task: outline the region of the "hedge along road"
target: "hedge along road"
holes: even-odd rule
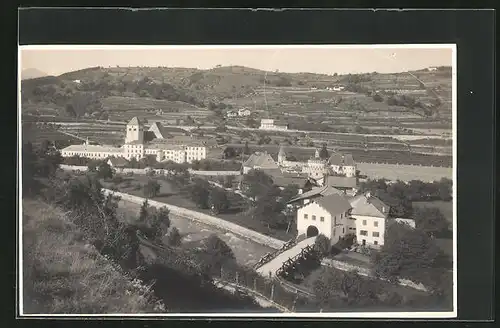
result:
[[[274,252],[273,248],[264,245],[247,239],[242,238],[235,234],[191,219],[170,213],[171,226],[175,226],[179,231],[183,237],[182,243],[194,242],[207,237],[212,234],[216,234],[220,238],[231,248],[238,262],[243,265],[253,266],[257,261],[268,252]],[[134,202],[128,201],[122,199],[119,203],[119,213],[124,214],[130,221],[138,217],[139,211],[141,205]]]

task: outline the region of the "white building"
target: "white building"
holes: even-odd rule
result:
[[[328,164],[329,168],[336,174],[343,175],[347,177],[355,177],[356,175],[357,166],[356,165],[351,154],[347,154],[343,155],[343,154],[336,153],[329,157]]]
[[[243,170],[243,174],[247,174],[249,171],[254,169],[267,170],[279,169],[279,166],[275,162],[273,158],[266,152],[255,152],[244,162],[242,166]]]
[[[165,138],[165,132],[159,124],[153,124],[148,132],[152,132],[157,139],[147,142],[144,139],[145,132],[143,123],[135,116],[126,126],[126,133],[125,142],[122,147],[101,146],[85,144],[83,145],[72,145],[63,149],[61,153],[63,157],[77,156],[98,159],[105,159],[111,157],[122,157],[128,160],[134,158],[138,160],[150,155],[155,156],[158,162],[170,160],[179,163],[190,163],[196,160],[201,160],[206,158],[207,152],[206,147],[203,142],[186,136],[179,136],[171,138]]]
[[[384,244],[385,232],[390,209],[390,207],[377,198],[370,195],[370,192],[365,195],[360,195],[353,198],[349,201],[352,207],[352,216],[355,220],[355,229],[351,229],[356,235],[357,244],[375,247],[379,247]]]
[[[239,113],[234,111],[229,111],[226,113],[226,117],[230,118],[239,116]]]
[[[351,212],[352,208],[348,200],[341,195],[335,194],[330,195],[315,199],[306,205],[298,209],[297,214],[297,230],[299,236],[303,234],[307,237],[311,237],[319,234],[323,234],[330,239],[332,245],[336,244],[341,238],[348,234],[355,222],[351,218]]]
[[[274,120],[272,119],[261,119],[261,124],[259,128],[259,129],[266,130],[288,130],[288,125],[275,125]]]
[[[242,108],[238,110],[238,116],[243,117],[249,116],[251,115],[251,111],[250,110],[245,108]]]

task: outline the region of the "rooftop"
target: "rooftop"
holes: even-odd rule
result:
[[[325,185],[326,185],[337,188],[355,188],[357,185],[357,179],[354,177],[331,176],[330,176],[327,176]]]
[[[137,117],[133,117],[128,123],[127,125],[140,125],[141,123],[141,122]]]
[[[278,165],[276,163],[272,157],[267,153],[261,152],[256,152],[250,156],[244,163],[243,166],[252,168],[257,167],[263,169],[279,169]]]
[[[337,215],[337,214],[345,212],[352,208],[352,207],[348,200],[344,196],[336,194],[332,194],[318,199],[313,202],[316,203],[323,208],[333,215]]]
[[[351,154],[347,154],[343,155],[338,153],[333,153],[330,157],[328,161],[328,164],[332,165],[347,166],[353,166],[356,164],[355,163]]]
[[[116,166],[121,167],[119,166],[124,166],[129,163],[128,162],[125,158],[121,157],[113,157],[108,160],[110,161],[112,166]]]
[[[359,195],[349,200],[350,203],[353,209],[352,214],[355,215],[359,215],[376,217],[387,218],[390,208],[390,207],[379,199],[373,196]]]
[[[326,185],[328,186],[321,187],[317,187],[310,190],[289,201],[289,203],[295,202],[301,200],[310,198],[316,196],[327,196],[335,194],[339,195],[343,195],[343,192],[333,187]]]
[[[62,151],[79,152],[95,152],[122,153],[123,149],[119,147],[108,146],[100,145],[93,145],[81,144],[79,145],[71,145],[67,147],[62,149]]]

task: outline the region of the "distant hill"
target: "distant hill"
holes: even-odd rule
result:
[[[289,87],[305,90],[325,89],[340,85],[346,86],[346,90],[361,94],[369,94],[380,91],[388,90],[405,92],[419,89],[438,88],[442,94],[451,91],[451,70],[440,68],[437,72],[415,71],[413,75],[406,73],[384,74],[375,72],[363,74],[333,75],[309,73],[287,73],[266,71],[240,66],[221,66],[204,70],[193,68],[165,67],[92,67],[62,74],[56,77],[48,76],[22,81],[22,98],[25,105],[36,105],[39,112],[45,108],[51,113],[55,107],[62,115],[61,109],[67,108],[70,103],[74,109],[68,108],[69,115],[80,115],[106,111],[110,109],[100,105],[102,98],[118,97],[161,100],[165,102],[183,102],[195,107],[211,109],[217,108],[222,109],[234,99],[245,100],[255,107],[264,101],[262,95],[266,88],[285,88]],[[288,95],[284,92],[281,97],[275,96],[277,104],[281,104]],[[425,85],[420,85],[417,78],[425,82]],[[138,110],[143,109],[139,105]]]
[[[26,68],[28,69],[23,69],[21,73],[21,79],[24,80],[38,78],[43,77],[48,75],[48,74],[39,70],[35,68]]]

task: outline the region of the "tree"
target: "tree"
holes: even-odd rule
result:
[[[428,284],[432,284],[432,277],[434,273],[451,268],[451,264],[450,260],[428,235],[424,232],[396,222],[391,222],[387,228],[384,244],[379,252],[374,252],[372,255],[373,270],[376,276],[386,278],[393,282],[399,278],[406,278],[418,283]]]
[[[264,192],[257,200],[254,207],[253,212],[253,217],[258,219],[265,224],[266,224],[269,229],[274,228],[283,228],[287,225],[286,216],[282,212],[284,208],[284,205],[278,201],[280,190],[277,186],[273,185],[266,190]]]
[[[320,158],[324,160],[329,158],[329,153],[327,149],[327,144],[325,143],[323,143],[322,148],[319,153]]]
[[[376,93],[376,94],[373,95],[372,98],[375,102],[383,102],[383,100],[384,100],[382,96]]]
[[[434,207],[425,207],[421,208],[415,208],[413,211],[413,217],[416,224],[416,228],[424,231],[428,234],[432,236],[441,235],[449,230],[449,223],[439,209]]]
[[[250,155],[251,153],[249,148],[248,141],[246,141],[245,144],[243,152],[246,155]]]
[[[139,213],[138,223],[139,222],[146,222],[146,221],[148,217],[148,212],[149,204],[147,199],[146,199],[141,206]]]
[[[166,233],[170,225],[169,211],[166,207],[162,207],[158,209],[151,206],[148,210],[148,216],[146,226],[144,230],[147,237],[160,243],[162,238]]]
[[[191,199],[199,208],[209,208],[209,202],[210,186],[208,182],[202,179],[195,179],[192,184],[188,187],[188,191]]]
[[[223,178],[223,186],[226,188],[232,188],[235,178],[233,175],[228,175]]]
[[[175,227],[171,227],[168,231],[165,237],[166,239],[166,243],[167,245],[177,247],[181,245],[181,242],[182,238],[180,234],[178,229]]]
[[[237,155],[235,149],[232,147],[227,147],[224,149],[223,156],[225,159],[237,157],[235,156]]]
[[[153,179],[149,179],[147,183],[144,185],[143,190],[144,195],[149,198],[152,198],[157,196],[160,190],[161,186],[158,181]]]
[[[331,243],[329,238],[322,234],[319,234],[316,238],[314,246],[317,251],[323,256],[330,254],[331,248]]]
[[[225,191],[219,188],[212,188],[209,194],[209,198],[208,202],[212,211],[216,214],[218,214],[228,209],[230,204],[227,195]]]
[[[109,164],[104,161],[103,161],[99,163],[97,169],[97,174],[98,178],[105,179],[112,179],[114,173],[113,170]]]
[[[249,197],[255,201],[261,196],[268,192],[273,185],[273,181],[271,177],[266,174],[262,171],[258,170],[251,170],[245,175],[243,177],[241,184],[241,188],[245,195]]]

